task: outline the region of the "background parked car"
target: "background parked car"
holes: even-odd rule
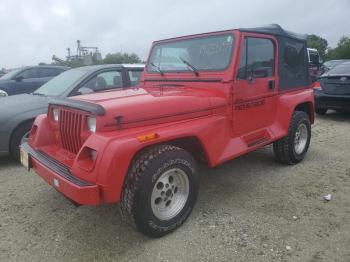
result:
[[[322,63],[320,57],[320,56],[317,49],[309,48],[307,48],[308,59],[309,67],[309,74],[313,83],[323,72],[321,67]]]
[[[323,63],[323,67],[325,68],[325,72],[326,72],[332,69],[336,66],[345,62],[350,61],[349,59],[341,59],[337,60],[333,60],[325,61],[327,62]]]
[[[345,62],[338,65],[333,68],[326,73],[322,75],[314,85],[315,105],[315,112],[319,114],[326,114],[328,109],[343,110],[350,110],[350,60],[349,62]]]
[[[4,75],[0,78],[0,97],[15,95],[15,94],[30,93],[34,91],[48,81],[54,77],[69,69],[69,67],[57,66],[33,66],[31,67],[26,67],[18,69],[13,70],[8,73]]]
[[[36,116],[40,114],[46,113],[48,104],[50,97],[66,97],[102,91],[110,89],[130,87],[137,85],[144,67],[144,65],[99,65],[97,66],[89,66],[72,69],[61,74],[45,84],[31,94],[23,94],[1,98],[0,107],[0,156],[11,153],[15,158],[19,159],[19,144],[25,141],[26,135],[29,131]]]

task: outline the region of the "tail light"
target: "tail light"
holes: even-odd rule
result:
[[[316,80],[313,84],[313,89],[316,90],[322,90],[321,84],[317,81]]]

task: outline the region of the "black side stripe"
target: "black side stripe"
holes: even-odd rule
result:
[[[144,121],[148,121],[152,120],[165,118],[169,117],[178,116],[195,113],[203,112],[215,109],[222,108],[226,107],[226,105],[224,106],[210,107],[203,109],[190,111],[173,114],[162,115],[160,116],[150,118],[136,119],[138,120],[128,121],[123,122],[120,124],[128,124],[140,122]]]

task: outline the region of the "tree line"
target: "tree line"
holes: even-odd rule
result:
[[[313,34],[307,36],[307,43],[308,47],[317,49],[323,61],[338,59],[350,59],[350,38],[346,36],[342,36],[339,40],[337,46],[334,48],[329,47],[328,42],[327,40],[317,35]]]
[[[342,36],[339,40],[337,45],[335,48],[331,48],[328,44],[327,40],[319,36],[314,34],[307,35],[307,43],[308,47],[317,49],[323,61],[331,60],[336,59],[350,59],[350,38],[347,36]],[[92,64],[123,64],[144,63],[137,54],[133,53],[126,53],[119,52],[115,53],[108,53],[103,59],[98,61],[93,59]],[[73,61],[66,61],[67,65],[71,67],[79,67],[84,65],[83,60],[77,59]],[[38,64],[44,64],[43,62]]]
[[[96,60],[96,58],[92,56],[92,65],[105,64],[127,64],[144,63],[137,54],[133,53],[126,53],[119,52],[115,53],[108,53],[104,58],[100,60]],[[84,60],[80,58],[75,59],[55,61],[54,61],[50,64],[57,65],[64,65],[68,66],[72,68],[84,66]],[[46,65],[46,63],[40,61],[39,65]]]

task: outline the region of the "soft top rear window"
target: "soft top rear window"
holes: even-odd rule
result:
[[[182,40],[175,40],[171,42],[157,44],[153,47],[147,67],[147,72],[159,72],[159,70],[163,72],[182,72],[193,71],[193,69],[200,71],[217,71],[226,69],[230,64],[234,42],[234,35],[230,33],[231,34],[224,34],[200,37]]]
[[[310,81],[308,69],[308,58],[306,46],[306,41],[302,41],[300,40],[287,37],[278,37],[279,47],[279,90],[288,90],[296,88],[307,87],[310,85]]]

